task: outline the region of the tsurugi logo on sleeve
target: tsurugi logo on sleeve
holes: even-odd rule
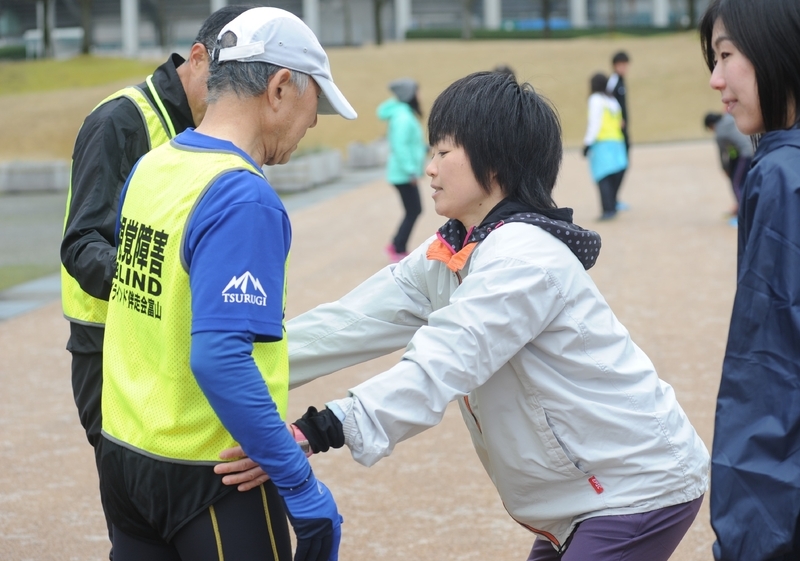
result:
[[[241,303],[252,304],[260,306],[266,306],[267,300],[267,296],[262,287],[260,281],[248,271],[238,277],[234,275],[222,292],[222,295],[225,303]]]

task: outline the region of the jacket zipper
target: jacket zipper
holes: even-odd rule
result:
[[[468,396],[464,396],[463,399],[464,402],[466,407],[473,418],[478,429],[481,434],[482,434],[482,430],[479,422],[470,405]]]
[[[535,534],[540,535],[548,540],[555,545],[559,554],[563,553],[563,547],[557,539],[551,533],[541,530],[535,528],[519,521],[511,515],[506,507],[507,512],[512,519],[527,530]],[[471,407],[468,396],[464,396],[463,400],[466,407],[473,419],[479,432],[482,434],[482,430],[479,422]],[[457,278],[459,286],[462,282],[462,278],[459,271],[454,271],[454,273]]]
[[[504,503],[503,504],[504,507],[513,520],[523,527],[531,532],[546,538],[547,539],[556,546],[558,553],[561,554],[563,550],[563,546],[551,533],[541,530],[535,528],[531,526],[521,522],[512,516],[508,510]]]

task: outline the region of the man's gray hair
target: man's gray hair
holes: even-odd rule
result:
[[[223,92],[233,91],[238,97],[255,97],[264,93],[271,77],[284,67],[282,67],[264,62],[250,62],[228,61],[220,63],[215,56],[210,65],[207,86],[208,91],[207,103],[215,103]],[[291,69],[291,81],[298,90],[298,95],[302,95],[308,86],[310,75]],[[227,47],[236,45],[236,37],[232,32],[228,32],[219,40],[219,47]]]

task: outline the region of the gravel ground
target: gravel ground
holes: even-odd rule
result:
[[[669,383],[705,442],[710,446],[715,400],[735,282],[736,233],[722,218],[731,201],[725,178],[718,168],[714,144],[709,142],[636,146],[621,197],[632,207],[612,222],[596,223],[600,202],[583,160],[577,152],[567,153],[556,194],[558,203],[574,208],[577,223],[598,230],[603,237],[603,250],[592,274],[612,308]],[[0,323],[0,411],[0,443],[5,459],[0,481],[0,560],[101,560],[108,550],[91,449],[83,436],[71,397],[68,353],[63,349],[69,331],[56,301],[35,311]],[[524,560],[534,537],[509,518],[473,451],[456,406],[451,405],[441,425],[399,445],[393,455],[368,470],[352,461],[345,449],[313,458],[316,473],[332,488],[345,520],[341,559]],[[387,263],[382,251],[401,215],[394,189],[379,181],[346,192],[324,202],[292,212],[294,237],[287,316],[291,317],[319,303],[334,299]],[[343,395],[349,387],[391,365],[399,357],[395,354],[319,380],[291,392],[290,418],[295,418],[310,405]],[[683,561],[710,560],[712,537],[706,505],[672,559]],[[424,212],[411,241],[420,242],[441,223],[424,191]]]

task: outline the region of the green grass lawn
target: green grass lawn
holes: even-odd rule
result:
[[[626,50],[632,58],[627,83],[629,96],[630,130],[634,142],[657,142],[708,138],[701,124],[704,112],[721,109],[719,94],[708,87],[709,74],[700,52],[699,39],[695,32],[675,32],[643,37],[621,35],[543,40],[419,40],[353,47],[327,48],[335,81],[360,116],[353,122],[334,116],[321,116],[318,125],[307,133],[300,148],[331,147],[343,150],[353,141],[369,142],[385,134],[385,124],[374,115],[378,104],[391,95],[386,84],[403,75],[418,80],[423,109],[429,108],[438,94],[453,81],[472,72],[491,69],[500,63],[512,66],[521,81],[528,81],[553,102],[562,119],[564,144],[570,147],[580,146],[585,128],[589,77],[596,71],[610,72],[610,57],[618,50]],[[0,97],[7,115],[7,127],[0,127],[0,160],[18,158],[69,158],[76,133],[85,115],[104,97],[123,84],[141,82],[161,61],[139,61],[91,57],[81,57],[69,60],[0,63]]]
[[[56,266],[50,265],[16,265],[0,266],[0,292],[17,285],[46,276],[57,273],[60,269]]]
[[[153,70],[153,62],[116,58],[107,58],[88,56],[82,56],[65,60],[5,61],[0,62],[0,96],[12,94],[21,94],[100,85],[125,79],[138,81]]]

